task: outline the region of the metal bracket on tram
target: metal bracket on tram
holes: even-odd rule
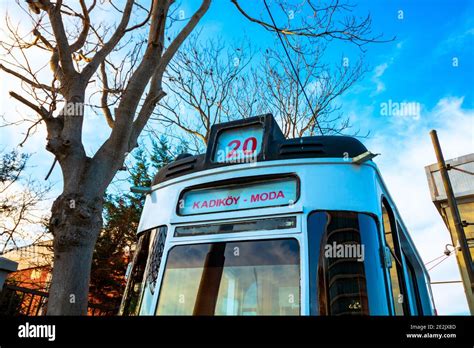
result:
[[[383,249],[383,255],[385,267],[390,269],[392,266],[391,252],[389,247],[387,246],[386,245]]]
[[[375,154],[368,151],[365,152],[353,158],[352,161],[354,164],[358,164],[359,165],[365,162],[370,160],[379,155],[381,154],[377,153]]]
[[[151,187],[145,187],[133,186],[129,188],[132,193],[143,194],[145,195],[151,193],[152,190]]]

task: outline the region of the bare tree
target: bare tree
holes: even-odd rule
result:
[[[86,314],[92,252],[102,223],[103,194],[127,155],[137,145],[137,139],[158,102],[165,94],[162,87],[163,74],[169,62],[188,35],[192,32],[210,5],[211,0],[204,0],[172,40],[166,40],[169,35],[167,28],[173,21],[172,0],[153,0],[150,9],[146,9],[136,1],[128,0],[122,9],[109,2],[121,16],[116,28],[103,23],[95,24],[91,22],[91,12],[98,6],[99,2],[82,0],[76,3],[72,2],[41,0],[33,20],[33,42],[26,42],[14,27],[10,26],[11,42],[1,44],[11,54],[6,64],[0,66],[2,70],[21,80],[31,97],[26,97],[14,91],[9,92],[11,96],[36,112],[39,117],[38,122],[46,125],[48,134],[46,149],[53,153],[61,168],[64,184],[63,193],[53,202],[50,229],[54,236],[54,267],[47,314]],[[110,136],[93,156],[87,156],[82,141],[82,133],[86,92],[92,81],[97,78],[101,80],[101,109],[111,129]],[[39,82],[38,72],[31,69],[28,63],[32,58],[26,51],[33,47],[50,52],[49,66],[53,72],[49,83]],[[123,49],[130,62],[123,69],[112,61]],[[110,87],[107,71],[110,67],[114,70],[117,83]],[[116,108],[110,111],[109,98],[116,95]],[[21,63],[16,60],[17,54],[18,49],[25,59]],[[146,36],[141,50],[139,33]],[[80,30],[73,29],[76,22],[82,23]],[[139,19],[132,23],[132,10]],[[55,112],[60,102],[62,107],[59,112]],[[143,18],[138,17],[140,11]]]
[[[19,154],[15,151],[11,151],[3,154],[0,162],[0,254],[1,254],[12,248],[18,248],[20,241],[23,245],[25,242],[34,243],[42,239],[46,236],[47,228],[46,228],[48,216],[44,212],[41,206],[44,203],[51,188],[51,185],[43,185],[30,178],[23,178],[22,176],[29,156],[25,154]]]
[[[340,61],[330,64],[324,61],[325,43],[309,47],[299,46],[297,51],[290,51],[290,56],[293,66],[288,63],[288,59],[278,51],[271,49],[266,50],[260,72],[254,75],[255,80],[254,84],[258,87],[258,92],[254,97],[266,106],[267,112],[271,112],[276,115],[285,136],[290,138],[321,134],[328,135],[345,133],[350,126],[349,119],[340,112],[341,104],[336,101],[341,96],[362,77],[365,71],[362,59],[350,64],[348,58],[342,56]]]
[[[366,70],[363,63],[366,44],[386,42],[391,40],[382,40],[382,34],[374,36],[371,31],[371,15],[360,18],[352,14],[355,6],[343,0],[290,2],[286,1],[272,1],[278,11],[273,14],[266,0],[263,0],[264,8],[258,16],[243,8],[238,0],[230,0],[248,21],[258,24],[269,31],[277,33],[281,50],[270,48],[265,51],[262,64],[257,72],[252,72],[251,76],[241,77],[242,84],[236,88],[232,94],[235,112],[248,115],[249,110],[256,110],[273,113],[277,118],[286,137],[297,137],[320,134],[342,134],[350,128],[350,120],[342,115],[338,98],[363,77]],[[328,46],[332,41],[354,45],[360,49],[360,58],[355,62],[351,62],[348,57],[341,57],[340,61],[329,63],[324,58]],[[277,13],[279,18],[287,18],[283,23],[277,24],[275,20]],[[353,135],[359,134],[356,130]]]
[[[366,44],[377,42],[386,42],[386,40],[382,40],[383,35],[381,34],[374,36],[371,30],[371,18],[370,14],[365,17],[361,17],[355,16],[352,12],[356,6],[344,0],[329,0],[325,1],[317,0],[308,0],[296,2],[291,2],[284,0],[277,0],[271,1],[271,5],[277,8],[279,12],[273,15],[267,2],[267,0],[263,0],[263,9],[259,6],[260,15],[251,14],[257,9],[245,3],[249,10],[242,8],[240,0],[231,0],[239,12],[250,21],[259,25],[269,31],[279,33],[285,35],[285,40],[291,45],[293,49],[298,49],[292,43],[293,39],[304,37],[310,40],[320,40],[331,41],[335,40],[344,41],[354,44],[363,49]],[[281,17],[286,18],[286,22],[279,24],[275,22],[274,17]]]
[[[252,56],[250,45],[244,40],[238,46],[227,47],[221,38],[209,39],[203,43],[199,39],[199,34],[195,34],[190,39],[176,55],[169,65],[164,81],[168,94],[160,103],[161,108],[157,109],[153,118],[166,127],[176,127],[188,134],[194,139],[198,139],[202,145],[207,143],[212,124],[228,121],[237,116],[230,108],[230,93],[237,83],[237,79],[249,64]],[[186,120],[182,115],[189,112],[193,113]]]
[[[32,26],[31,36],[23,33],[7,19],[10,36],[0,43],[7,58],[3,60],[0,69],[20,81],[23,87],[21,91],[11,91],[10,96],[35,112],[27,137],[40,123],[48,129],[46,149],[53,154],[61,169],[63,177],[63,192],[53,203],[49,227],[54,237],[54,267],[47,314],[86,314],[92,252],[102,224],[103,195],[128,153],[136,146],[138,137],[148,122],[157,104],[164,97],[163,78],[170,61],[209,8],[211,0],[201,0],[199,8],[186,20],[176,23],[175,12],[177,8],[173,0],[152,0],[148,9],[137,0],[126,0],[123,6],[116,6],[115,1],[79,0],[39,0],[29,2],[32,6],[32,13],[27,10]],[[333,14],[351,10],[333,0],[326,9],[317,9],[317,16],[299,21],[302,28],[289,30],[256,18],[241,7],[237,0],[231,0],[236,9],[249,20],[282,35],[301,36],[310,39],[336,38],[353,42],[361,46],[372,39],[364,37],[370,27],[370,18],[359,22],[355,16],[346,16],[347,20],[332,21]],[[85,111],[85,106],[92,108],[103,115],[111,130],[107,139],[94,154],[88,155],[84,147],[82,135]],[[117,23],[108,23],[94,14],[105,7],[119,18]],[[40,52],[46,52],[50,57],[39,69],[32,67]],[[284,1],[273,2],[283,10],[287,5]],[[308,0],[303,4],[311,10],[313,3]],[[25,2],[17,0],[18,5],[25,7]]]
[[[185,45],[170,64],[164,84],[170,93],[160,102],[161,108],[156,110],[152,119],[156,120],[167,127],[176,127],[190,137],[196,143],[207,145],[210,129],[213,124],[270,112],[277,118],[286,137],[298,137],[317,134],[340,134],[349,128],[349,120],[340,113],[340,105],[335,100],[340,96],[363,76],[362,58],[355,63],[349,64],[345,57],[335,64],[324,63],[323,56],[327,45],[323,43],[306,47],[298,46],[297,50],[290,51],[294,71],[280,49],[267,48],[260,56],[262,62],[252,69],[249,64],[253,55],[247,52],[248,46],[244,44],[237,48],[228,49],[223,53],[225,45],[219,40],[211,39],[202,44],[196,36]],[[320,129],[316,127],[316,119],[320,125]]]

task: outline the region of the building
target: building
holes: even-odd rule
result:
[[[474,153],[445,161],[460,215],[470,252],[471,258],[474,259],[474,157]],[[437,163],[425,167],[432,200],[446,225],[450,233],[453,246],[458,250],[459,243],[452,216],[448,205],[447,198],[440,172]],[[470,311],[474,316],[474,295],[469,278],[464,260],[461,252],[456,252],[456,256],[460,271]]]
[[[53,257],[52,240],[47,241],[43,241],[30,245],[12,249],[4,253],[2,256],[18,263],[18,267],[16,271],[12,273],[8,276],[8,280],[18,286],[33,289],[47,291],[51,280]]]
[[[3,287],[5,280],[9,273],[13,272],[17,270],[18,263],[3,257],[0,257],[0,292]]]
[[[53,258],[52,241],[42,241],[26,246],[11,249],[3,254],[2,256],[17,264],[17,270],[8,275],[5,286],[0,290],[0,313],[7,315],[44,315],[46,310],[48,292],[51,279]]]
[[[7,277],[6,289],[0,288],[0,314],[3,312],[12,315],[22,314],[23,315],[44,315],[46,311],[48,294],[52,276],[54,254],[53,249],[53,240],[39,242],[26,246],[12,249],[2,254],[2,258],[9,259],[9,263],[18,263],[17,271],[11,271]],[[114,287],[106,286],[107,282],[118,281],[121,285],[121,290],[125,285],[125,281],[124,274],[119,277],[113,274],[107,274],[107,269],[99,274],[102,276],[102,282],[99,289],[97,284],[91,283],[91,289],[96,289],[96,292],[90,292],[89,299],[88,315],[116,315],[121,298],[121,292],[118,294]],[[126,263],[129,257],[119,254],[118,258],[123,257]],[[105,260],[106,263],[111,260]]]

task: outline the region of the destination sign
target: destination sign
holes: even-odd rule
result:
[[[263,182],[250,184],[228,186],[216,188],[190,190],[184,193],[179,203],[178,211],[180,215],[189,215],[258,208],[293,204],[297,198],[297,179],[293,177],[290,178],[274,179]]]
[[[214,155],[213,161],[219,163],[239,162],[243,163],[248,162],[255,161],[261,151],[263,139],[263,125],[252,125],[252,126],[233,128],[220,132],[217,138],[217,143]]]

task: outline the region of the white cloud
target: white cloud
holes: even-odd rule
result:
[[[419,120],[409,118],[387,119],[391,126],[376,134],[368,143],[372,152],[381,152],[382,156],[376,159],[385,181],[405,223],[425,263],[441,255],[446,244],[451,243],[449,234],[431,199],[424,167],[436,162],[429,132],[432,128],[437,129],[444,155],[446,159],[458,157],[474,151],[474,109],[462,109],[463,98],[445,98],[440,100],[433,109],[421,115]],[[464,296],[459,296],[464,291],[459,283],[454,285],[433,285],[433,290],[439,314],[468,314],[467,303]],[[453,255],[448,260],[430,272],[432,281],[453,280],[460,280],[460,275]],[[447,290],[453,296],[446,296]]]
[[[396,45],[390,56],[384,56],[386,61],[378,65],[374,68],[373,73],[371,77],[371,81],[375,84],[375,88],[370,95],[372,97],[381,93],[386,90],[385,84],[382,79],[386,71],[395,61],[399,56],[405,44],[406,40],[402,41],[398,41]]]
[[[371,96],[376,95],[384,91],[385,91],[386,88],[384,83],[381,79],[387,69],[391,63],[391,61],[387,62],[377,65],[374,70],[372,78],[372,82],[376,85],[376,89],[371,95]]]
[[[454,54],[457,52],[463,51],[464,47],[472,42],[474,35],[474,28],[471,28],[472,22],[467,22],[462,24],[462,25],[459,29],[452,32],[443,40],[441,40],[436,48],[433,52],[434,55],[442,55],[450,53]]]
[[[377,77],[381,77],[384,73],[388,66],[388,63],[384,63],[379,65],[374,69],[374,77],[379,78]]]

